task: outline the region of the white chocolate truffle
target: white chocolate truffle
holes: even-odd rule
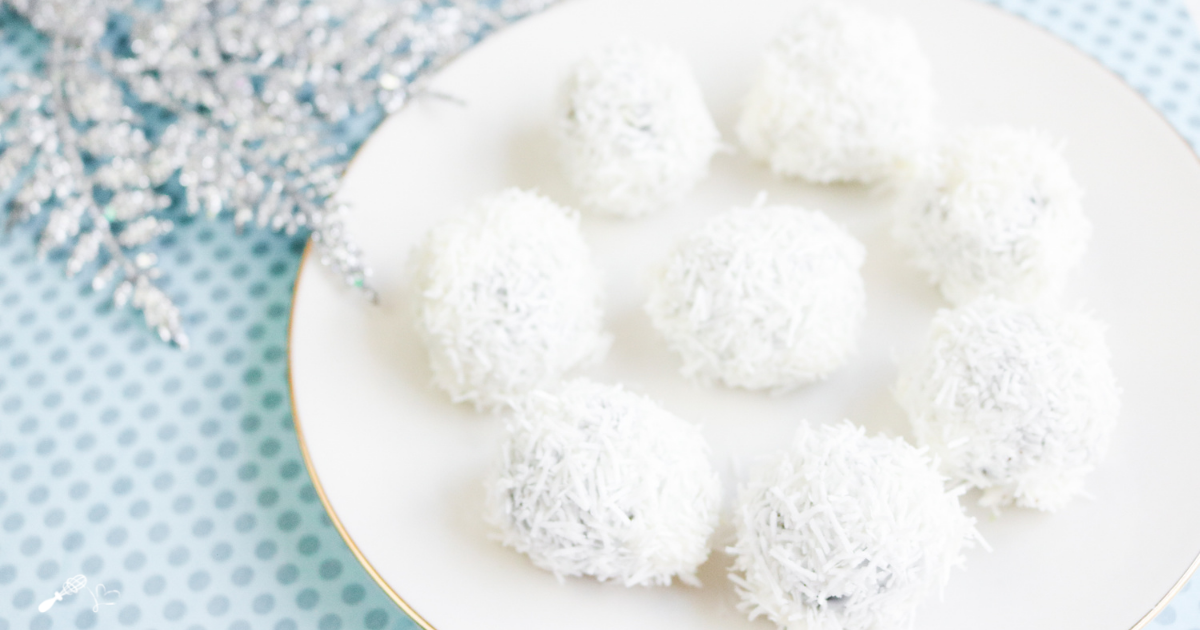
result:
[[[875,182],[891,175],[896,169],[914,161],[927,142],[932,128],[932,106],[934,99],[929,66],[910,27],[902,21],[835,2],[802,3],[799,14],[768,44],[759,73],[743,104],[736,134],[751,157],[767,162],[775,173],[816,182]]]
[[[962,563],[962,550],[978,540],[973,520],[965,515],[959,501],[960,490],[948,492],[928,455],[899,438],[866,437],[863,429],[846,422],[814,428],[802,424],[790,449],[767,461],[740,490],[733,516],[738,539],[730,550],[736,557],[730,576],[751,619],[762,616],[789,630],[905,630],[911,627],[916,606],[947,582],[952,568]]]
[[[1118,417],[1119,398],[1101,325],[1086,315],[985,297],[971,304],[937,313],[925,349],[901,371],[895,394],[911,420],[918,443],[928,446],[950,478],[983,490],[981,505],[994,507],[1011,504],[1053,511],[1083,492],[1084,478],[1104,458]]]
[[[1074,180],[1059,147],[1040,132],[1003,127],[964,130],[952,135],[943,143],[932,166],[925,191],[914,202],[897,205],[895,237],[911,251],[914,263],[929,276],[949,302],[962,305],[986,293],[1025,303],[1053,297],[1060,292],[1068,272],[1081,259],[1092,229],[1080,206],[1081,190]]]
[[[865,295],[860,269],[866,253],[861,243],[822,213],[789,206],[736,208],[714,218],[673,247],[652,288],[646,308],[654,327],[663,335],[669,347],[683,359],[682,374],[706,384],[719,380],[732,387],[785,391],[822,378],[845,363],[855,350],[856,338],[865,313]]]
[[[454,402],[472,402],[478,409],[495,408],[534,389],[552,384],[571,368],[601,359],[610,344],[610,336],[602,330],[601,289],[598,275],[579,231],[577,213],[533,192],[511,189],[477,202],[469,211],[432,229],[414,255],[416,271],[417,330],[429,353],[434,383],[449,393]]]
[[[696,569],[709,555],[708,540],[715,527],[720,494],[720,482],[708,458],[709,449],[697,426],[682,421],[643,396],[581,379],[569,382],[558,393],[534,392],[517,405],[506,427],[500,464],[488,484],[487,520],[498,530],[500,542],[529,556],[534,564],[560,577],[590,575],[601,581],[615,580],[627,585],[668,585],[675,576],[685,583],[697,584]]]
[[[708,164],[719,144],[719,135],[685,57],[663,46],[625,41],[597,50],[578,62],[567,81],[564,113],[559,128],[564,168],[585,209],[633,218],[677,203],[708,173]]]

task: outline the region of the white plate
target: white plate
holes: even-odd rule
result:
[[[487,538],[481,519],[481,475],[495,453],[499,421],[456,406],[430,387],[424,356],[409,323],[402,273],[408,249],[428,228],[476,197],[512,185],[536,187],[564,203],[574,202],[557,171],[547,126],[564,69],[583,52],[623,35],[665,42],[687,53],[726,140],[763,45],[795,5],[794,0],[755,0],[725,3],[684,0],[576,0],[552,9],[489,38],[436,77],[431,88],[464,100],[421,99],[384,123],[362,149],[346,176],[344,192],[356,208],[350,224],[377,273],[381,305],[369,306],[307,257],[299,275],[291,326],[290,360],[295,412],[313,477],[347,541],[392,595],[438,630],[604,628],[770,629],[771,625],[744,619],[724,574],[728,558],[718,551],[700,573],[706,586],[635,589],[575,578],[562,584]],[[1109,458],[1087,482],[1095,500],[1078,500],[1054,516],[1012,508],[996,519],[979,512],[981,530],[995,551],[972,550],[944,594],[923,606],[917,624],[922,630],[1125,629],[1141,623],[1186,571],[1200,547],[1200,478],[1194,464],[1200,439],[1200,211],[1200,162],[1159,116],[1119,79],[1069,46],[1028,24],[974,0],[862,0],[874,9],[910,20],[934,66],[939,119],[948,124],[1000,122],[1036,126],[1068,139],[1067,152],[1095,225],[1090,251],[1071,281],[1069,302],[1085,304],[1108,323],[1116,373],[1125,389],[1123,418]],[[717,156],[712,175],[681,208],[635,222],[585,218],[584,233],[606,274],[608,326],[617,336],[610,358],[588,375],[648,393],[678,415],[702,424],[729,486],[734,468],[787,441],[801,417],[825,423],[848,417],[874,431],[909,435],[889,389],[895,377],[894,357],[904,357],[919,344],[940,298],[905,263],[888,236],[887,198],[853,187],[813,187],[777,179],[739,154]],[[868,316],[858,357],[827,382],[781,397],[691,386],[677,375],[677,361],[654,334],[641,310],[650,269],[674,239],[731,204],[747,204],[762,189],[774,200],[821,208],[845,224],[867,245]]]

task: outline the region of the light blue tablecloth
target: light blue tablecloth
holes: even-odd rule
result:
[[[95,295],[80,282],[62,278],[61,261],[39,262],[33,254],[37,225],[20,227],[0,239],[0,630],[100,627],[273,629],[408,628],[413,625],[366,575],[328,522],[302,464],[291,421],[285,366],[285,332],[301,241],[267,233],[236,234],[227,220],[210,222],[179,217],[180,228],[159,246],[167,289],[183,308],[193,343],[185,353],[154,340],[131,311],[111,309],[107,296]],[[994,4],[1024,16],[1093,55],[1138,89],[1195,147],[1200,146],[1200,37],[1177,0],[995,0]],[[41,47],[9,19],[0,20],[0,69],[28,66]],[[1200,628],[1200,588],[1193,587],[1178,596],[1153,625],[1180,630]],[[69,596],[44,615],[36,607],[76,573],[88,575],[88,591]]]

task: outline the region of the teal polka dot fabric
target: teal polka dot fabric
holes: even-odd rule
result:
[[[35,260],[32,232],[16,231],[0,241],[0,477],[0,628],[272,628],[276,630],[413,627],[356,563],[324,512],[301,461],[288,402],[285,344],[291,289],[304,241],[266,234],[236,234],[229,223],[196,221],[160,244],[169,289],[181,304],[195,342],[187,353],[164,345],[146,331],[136,315],[62,277],[56,266]],[[39,614],[37,606],[76,573],[87,576],[88,586]]]
[[[265,232],[237,233],[228,220],[206,221],[173,216],[180,227],[156,247],[166,273],[162,285],[181,306],[193,343],[187,352],[161,344],[128,309],[113,309],[106,295],[96,295],[82,282],[63,278],[60,260],[39,261],[35,255],[36,222],[0,236],[0,629],[176,628],[191,630],[406,629],[416,627],[371,580],[332,527],[302,463],[292,421],[286,374],[286,335],[292,288],[304,241]],[[1178,0],[986,0],[1055,33],[1111,68],[1148,99],[1194,147],[1200,147],[1200,35]],[[9,16],[0,18],[0,70],[33,67],[45,44]],[[1200,630],[1200,588],[1182,592],[1153,623],[1154,628]],[[85,575],[87,583],[43,612],[39,609],[73,576]]]
[[[1145,97],[1195,149],[1200,150],[1200,34],[1184,3],[1177,0],[1102,0],[1098,1],[1054,0],[985,0],[990,3],[1023,17],[1075,46],[1109,68]]]

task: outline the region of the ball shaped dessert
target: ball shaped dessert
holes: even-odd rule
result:
[[[982,489],[981,505],[996,507],[1009,504],[1053,511],[1083,491],[1084,478],[1104,457],[1119,414],[1119,397],[1100,323],[1085,315],[986,297],[965,306],[937,313],[926,347],[901,372],[895,391],[899,402],[909,415],[917,440],[940,458],[944,472],[954,480]]]
[[[538,387],[553,383],[571,368],[600,359],[610,345],[610,336],[602,330],[601,283],[578,228],[578,214],[533,192],[513,189],[480,200],[465,213],[432,229],[414,253],[417,330],[428,351],[435,384],[449,393],[454,402],[471,402],[478,408],[495,408]]]
[[[535,391],[518,403],[506,426],[498,468],[488,484],[488,517],[502,543],[530,557],[534,564],[559,576],[592,576],[601,581],[615,580],[627,585],[667,585],[676,577],[685,583],[698,584],[694,573],[709,555],[708,540],[716,524],[720,490],[719,480],[708,458],[709,449],[698,428],[675,417],[645,397],[611,386],[580,379],[568,382],[555,392]]]
[[[802,4],[799,14],[768,44],[756,80],[744,101],[736,130],[741,143],[752,157],[767,162],[775,173],[821,183],[878,181],[915,160],[926,144],[932,129],[933,92],[929,64],[919,47],[914,33],[903,21],[830,1]]]
[[[634,218],[677,203],[707,174],[710,159],[719,146],[719,135],[686,59],[666,46],[623,40],[586,56],[574,66],[566,85],[565,107],[558,130],[564,167],[586,210]]]
[[[653,284],[646,308],[654,327],[663,335],[669,347],[683,359],[682,374],[706,384],[718,380],[732,387],[784,391],[820,379],[845,363],[855,349],[857,335],[865,313],[865,294],[860,270],[866,251],[856,239],[822,213],[789,206],[737,208],[715,217],[673,247]]]
[[[938,285],[945,298],[955,304],[963,304],[988,293],[1010,300],[1029,302],[1055,296],[1062,288],[1068,271],[1081,259],[1092,229],[1081,208],[1081,188],[1076,184],[1059,146],[1041,132],[1004,127],[987,127],[954,132],[940,145],[924,190],[913,203],[898,204],[895,225],[895,237],[912,252],[914,263]]]
[[[973,520],[965,515],[958,498],[962,490],[948,492],[928,455],[899,438],[867,437],[862,428],[846,422],[813,428],[803,423],[790,448],[764,463],[740,489],[733,515],[736,531],[735,562],[730,575],[742,600],[740,607],[753,617],[764,616],[787,629],[900,630],[911,628],[914,610],[926,597],[946,583],[952,568],[962,562],[961,551],[977,540]]]

